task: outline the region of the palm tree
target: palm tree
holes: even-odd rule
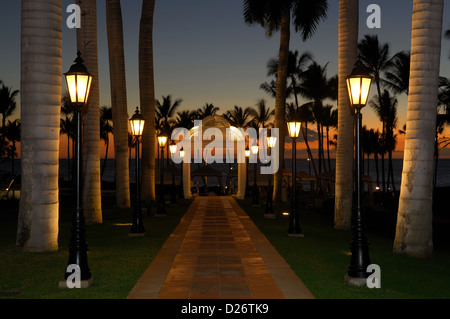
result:
[[[395,138],[394,131],[397,125],[397,109],[398,101],[395,97],[390,95],[389,91],[384,90],[381,97],[376,96],[369,104],[376,112],[380,119],[384,124],[385,132],[381,139],[381,155],[383,156],[386,151],[389,157],[388,170],[388,175],[387,188],[389,185],[389,181],[392,176],[392,185],[395,192],[395,185],[393,179],[392,153],[395,148],[396,142]],[[383,185],[382,189],[386,189],[386,186],[383,181]],[[383,171],[382,174],[383,177]]]
[[[328,2],[325,0],[288,0],[284,1],[270,0],[244,0],[244,10],[243,8],[244,21],[248,24],[259,24],[266,29],[266,36],[272,36],[274,32],[280,31],[280,39],[277,76],[275,107],[275,127],[280,129],[279,154],[280,158],[284,158],[284,147],[287,128],[285,122],[286,106],[287,71],[288,65],[290,35],[291,21],[294,26],[296,32],[300,32],[304,41],[312,36],[320,21],[326,18],[326,14],[328,7]],[[281,160],[280,168],[276,173],[274,179],[274,201],[281,201],[281,194],[282,170],[285,164]]]
[[[323,109],[323,101],[328,98],[337,99],[335,87],[336,78],[328,79],[326,75],[326,66],[322,67],[314,61],[302,75],[302,80],[301,84],[298,88],[298,91],[305,97],[313,100],[312,109],[312,113],[317,127],[318,141],[318,149],[319,175],[322,171],[322,161],[324,160],[323,151],[321,127],[324,118]]]
[[[182,128],[190,129],[193,127],[194,123],[195,112],[193,112],[188,110],[184,110],[182,111],[178,111],[176,114],[175,123],[174,121],[175,127]]]
[[[235,106],[232,110],[228,110],[223,116],[225,118],[229,121],[231,125],[236,127],[245,129],[249,127],[252,121],[253,117],[257,116],[256,115],[256,111],[253,109],[249,107],[244,108],[237,106]]]
[[[339,7],[338,36],[338,74],[339,78],[338,99],[338,138],[336,148],[335,200],[334,221],[334,227],[337,229],[351,229],[351,224],[352,207],[353,181],[354,118],[349,104],[348,91],[346,84],[346,78],[351,72],[357,60],[359,0],[339,0]]]
[[[9,87],[4,86],[6,85],[2,85],[2,89],[0,91],[0,112],[2,115],[2,128],[5,127],[6,119],[8,117],[13,113],[16,108],[16,103],[15,99],[17,95],[19,92],[19,90],[14,90],[14,91]]]
[[[338,114],[338,110],[333,110],[333,106],[329,105],[325,105],[323,111],[323,117],[322,124],[326,129],[326,141],[327,149],[328,165],[328,169],[331,170],[331,161],[329,147],[330,143],[329,132],[329,128],[332,127],[337,127]]]
[[[196,114],[197,119],[202,119],[208,116],[215,115],[219,109],[219,107],[215,107],[213,104],[207,103],[201,108],[198,108]]]
[[[115,177],[116,191],[116,204],[118,208],[127,208],[131,207],[130,194],[128,148],[127,142],[128,134],[127,94],[126,89],[125,66],[123,35],[122,16],[120,0],[107,0],[106,5],[107,33],[108,39],[110,79],[111,101],[112,111],[111,118],[100,122],[106,126],[101,128],[101,135],[107,140],[107,151],[109,144],[109,134],[104,132],[104,130],[109,130],[111,119],[114,124],[114,136]],[[107,157],[109,153],[106,153],[101,173],[101,179],[103,176]],[[101,118],[104,113],[101,109]]]
[[[387,44],[380,45],[377,35],[366,35],[360,42],[358,45],[358,53],[359,51],[358,59],[369,71],[373,76],[377,91],[380,105],[382,104],[381,97],[382,97],[381,86],[383,73],[392,67],[394,59],[389,56],[389,45]],[[382,190],[385,191],[385,180],[384,157],[384,153],[381,154],[382,174]],[[385,121],[382,119],[382,138],[385,139],[386,132]]]
[[[312,55],[309,53],[304,53],[299,57],[298,51],[293,52],[289,51],[288,63],[287,72],[287,77],[290,82],[287,86],[286,93],[286,98],[290,97],[293,93],[294,97],[296,106],[299,107],[298,95],[298,91],[297,87],[301,81],[301,76],[304,71],[307,64],[312,61]],[[267,76],[277,76],[278,68],[279,66],[278,59],[272,59],[267,63],[268,71]],[[270,84],[264,83],[259,87],[268,93],[273,97],[276,98],[276,81],[271,81]]]
[[[143,0],[140,24],[139,37],[139,87],[141,112],[144,118],[147,119],[142,139],[142,155],[141,194],[142,200],[147,202],[152,201],[156,201],[155,182],[156,130],[154,120],[156,116],[155,105],[154,70],[153,59],[153,24],[155,0]]]
[[[104,172],[105,170],[108,157],[109,143],[109,135],[113,133],[113,128],[112,121],[113,111],[111,107],[103,106],[100,109],[100,139],[104,141],[106,146],[104,161],[101,170],[101,179],[103,179]],[[128,157],[128,153],[127,151],[127,155]]]
[[[444,0],[414,0],[413,5],[411,49],[411,74],[408,99],[407,119],[402,178],[395,238],[393,247],[393,251],[419,257],[426,257],[433,254],[432,231],[433,153],[436,124],[436,106],[438,102],[438,81],[440,62],[443,8]],[[428,62],[424,68],[424,61]]]
[[[59,137],[62,64],[62,5],[60,0],[22,0],[21,5],[21,97],[21,121],[22,125],[21,134],[21,192],[16,245],[24,250],[38,252],[58,250],[58,223],[59,209],[58,188],[59,166]]]
[[[12,164],[11,168],[11,172],[14,179],[15,175],[15,159],[17,154],[16,143],[20,141],[21,125],[20,120],[14,120],[12,123],[9,119],[7,125],[4,129],[4,136],[8,141],[11,144],[9,148],[9,156],[11,159]]]
[[[270,121],[271,117],[274,115],[275,111],[266,106],[266,102],[264,99],[260,99],[256,105],[256,109],[254,111],[253,117],[252,121],[255,122],[255,127],[266,128],[267,128],[273,125]]]
[[[66,115],[65,119],[60,118],[60,134],[66,134],[67,136],[67,168],[68,180],[73,180],[73,175],[71,178],[70,159],[71,159],[70,154],[71,145],[70,141],[72,140],[72,154],[74,154],[73,149],[74,142],[73,142],[75,138],[75,129],[76,131],[75,123],[73,119],[73,117],[69,117]]]
[[[409,86],[410,66],[410,54],[402,51],[395,55],[392,59],[392,63],[388,67],[385,73],[385,79],[382,80],[382,83],[387,87],[392,90],[394,94],[404,93],[408,95]]]
[[[82,28],[77,28],[77,48],[81,52],[85,65],[93,77],[89,98],[87,105],[83,111],[83,118],[82,163],[83,181],[82,190],[83,206],[86,224],[91,224],[102,223],[101,189],[100,170],[100,145],[99,141],[100,129],[99,76],[98,69],[97,36],[97,7],[95,1],[91,1],[75,0],[82,12],[81,19]]]
[[[160,125],[162,132],[166,134],[170,137],[173,118],[183,99],[178,99],[173,102],[171,95],[169,95],[165,97],[163,96],[162,102],[156,99],[156,118]]]

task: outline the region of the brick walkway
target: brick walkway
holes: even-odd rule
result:
[[[235,299],[244,298],[267,299],[310,299],[314,297],[294,273],[291,269],[232,197],[197,197],[187,211],[181,221],[130,293],[127,299]]]

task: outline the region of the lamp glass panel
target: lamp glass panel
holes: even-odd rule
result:
[[[301,122],[289,122],[287,123],[289,134],[290,137],[295,138],[299,136],[300,129],[301,125]]]
[[[160,147],[165,147],[165,146],[167,142],[167,136],[159,136],[158,139],[158,143]]]
[[[268,146],[268,147],[273,148],[275,146],[277,139],[278,138],[274,137],[271,136],[267,138]]]

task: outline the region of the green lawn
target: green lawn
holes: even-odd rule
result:
[[[441,250],[436,249],[433,258],[427,259],[421,259],[392,253],[393,237],[374,231],[368,231],[367,235],[370,246],[369,251],[371,263],[380,265],[381,271],[381,289],[346,285],[344,278],[350,262],[350,253],[351,231],[334,230],[331,213],[326,214],[309,210],[300,210],[300,222],[305,238],[298,238],[286,236],[290,218],[280,213],[284,211],[289,211],[289,206],[284,204],[278,204],[274,207],[278,217],[274,220],[264,219],[264,206],[258,207],[252,207],[251,201],[239,200],[238,202],[305,284],[318,299],[326,298],[331,299],[385,298],[392,299],[435,299],[450,298],[450,247],[441,247]]]
[[[68,260],[68,245],[70,237],[70,225],[71,211],[62,212],[60,218],[59,251],[51,253],[29,253],[21,251],[15,248],[15,240],[17,225],[16,214],[2,212],[0,220],[0,298],[55,299],[65,298],[90,299],[118,299],[125,298],[148,266],[177,224],[192,200],[179,200],[176,206],[166,205],[167,217],[154,217],[155,206],[149,217],[144,213],[144,221],[146,232],[146,237],[129,237],[128,234],[131,226],[132,209],[123,210],[111,208],[103,208],[103,224],[89,226],[86,228],[88,248],[88,262],[92,273],[93,283],[89,289],[58,289],[58,282],[63,279]]]
[[[65,299],[69,298],[86,299],[122,299],[126,297],[177,224],[192,200],[178,200],[178,205],[174,206],[167,205],[168,216],[161,218],[154,217],[155,206],[149,216],[143,215],[147,233],[145,237],[128,237],[132,213],[132,209],[122,210],[104,205],[104,224],[87,226],[87,240],[89,247],[88,260],[93,276],[93,285],[88,289],[58,289],[58,282],[63,279],[68,257],[67,247],[70,236],[70,210],[61,212],[60,220],[59,251],[52,253],[26,253],[15,248],[15,240],[17,224],[17,209],[7,209],[3,204],[0,216],[0,299]],[[331,215],[310,211],[301,211],[301,224],[305,237],[300,238],[287,237],[288,217],[282,216],[280,212],[289,210],[287,205],[281,204],[274,205],[278,217],[274,220],[263,219],[264,207],[252,207],[251,200],[238,200],[240,204],[310,290],[319,299],[354,299],[365,298],[414,299],[435,299],[450,298],[450,248],[442,246],[435,251],[434,257],[430,259],[419,259],[392,253],[392,236],[377,234],[372,231],[368,233],[371,262],[381,267],[381,289],[358,288],[347,285],[344,280],[350,260],[349,251],[351,232],[334,230]]]

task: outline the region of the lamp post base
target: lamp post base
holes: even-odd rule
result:
[[[299,237],[304,238],[304,234],[302,233],[288,233],[288,236],[291,237]]]
[[[139,233],[131,233],[131,231],[128,235],[128,237],[141,237],[145,236],[145,232]]]
[[[345,276],[345,282],[350,285],[355,286],[361,287],[367,285],[367,278],[352,277],[347,274]]]
[[[82,280],[79,282],[80,288],[88,288],[92,285],[93,279],[92,277],[86,280]],[[70,289],[76,287],[74,282],[69,288],[67,280],[61,280],[58,285],[58,288],[62,289],[66,289],[66,288]]]

